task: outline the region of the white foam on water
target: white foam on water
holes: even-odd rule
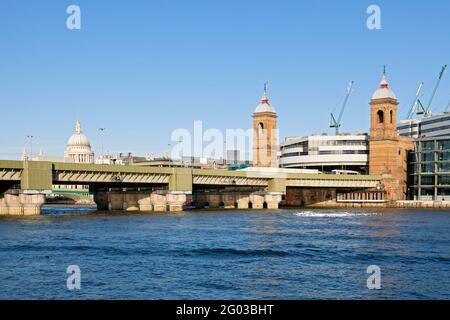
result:
[[[337,218],[354,217],[365,216],[376,215],[379,213],[358,212],[323,212],[305,211],[301,211],[303,212],[298,212],[294,213],[295,216],[302,217],[326,218]]]

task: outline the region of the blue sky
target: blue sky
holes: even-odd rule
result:
[[[62,155],[78,116],[96,152],[100,151],[99,126],[108,128],[104,137],[105,151],[162,154],[169,141],[171,132],[178,128],[192,129],[194,120],[202,120],[204,128],[250,128],[251,115],[261,96],[264,81],[268,80],[271,101],[279,113],[280,137],[313,133],[332,132],[328,127],[330,110],[341,105],[347,84],[351,80],[357,82],[343,121],[343,131],[369,130],[369,99],[379,84],[383,65],[387,63],[389,83],[400,101],[399,118],[406,114],[420,81],[425,81],[425,102],[429,97],[441,66],[450,62],[450,1],[362,1],[212,0],[157,0],[145,1],[55,0],[37,1],[3,0],[0,6],[0,158],[18,158],[29,134],[34,135],[34,151],[41,149],[48,155]],[[80,5],[82,14],[82,30],[66,29],[66,8],[71,4]],[[371,4],[380,5],[382,12],[382,30],[368,30],[366,26],[367,8]],[[433,105],[436,111],[443,110],[450,99],[450,75],[446,75]]]

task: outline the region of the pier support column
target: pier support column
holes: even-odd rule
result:
[[[151,201],[153,209],[153,211],[158,212],[166,212],[167,210],[166,196],[167,195],[154,192],[154,193],[151,194]]]
[[[49,193],[49,191],[29,190],[12,190],[4,194],[2,199],[0,199],[0,215],[12,215],[23,216],[40,215],[42,206],[45,202],[45,195]]]
[[[197,209],[200,209],[205,208],[205,207],[207,200],[206,194],[202,192],[197,192],[199,193],[195,193],[194,198],[195,204]]]
[[[124,208],[124,194],[119,192],[110,192],[109,195],[109,202],[111,205],[111,210],[114,211],[122,211]]]
[[[142,212],[151,212],[153,209],[152,201],[151,199],[151,195],[149,194],[144,196],[143,196],[138,200],[139,210]]]
[[[221,201],[221,195],[219,194],[207,194],[206,198],[210,208],[219,208]]]
[[[9,210],[8,205],[7,205],[3,195],[0,195],[0,197],[3,197],[1,198],[0,199],[0,215],[7,215],[9,214]]]
[[[98,212],[99,211],[108,211],[109,209],[109,203],[108,196],[108,192],[100,191],[98,191],[94,193],[94,202],[96,203]]]
[[[264,196],[265,201],[267,205],[267,209],[278,209],[279,207],[279,205],[282,200],[282,194],[278,193],[269,193]]]
[[[252,204],[252,209],[263,209],[264,207],[264,195],[258,194],[256,193],[249,195],[250,201]]]
[[[235,208],[236,198],[234,193],[230,192],[231,193],[224,193],[222,196],[222,201],[224,204],[224,209],[233,209]]]
[[[139,211],[140,210],[138,200],[139,202],[140,196],[138,193],[134,192],[128,192],[130,193],[125,193],[124,198],[124,199],[126,206],[126,211],[131,212]]]
[[[236,196],[236,200],[238,209],[248,209],[249,207],[249,201],[250,203],[249,195],[245,194],[239,193]]]
[[[24,210],[23,206],[20,201],[18,194],[5,194],[5,196],[4,200],[6,205],[8,209],[8,214],[11,215],[24,215]]]
[[[20,201],[22,203],[23,207],[23,214],[27,216],[32,215],[40,215],[41,213],[41,209],[42,207],[45,202],[45,194],[35,193],[37,194],[31,193],[32,194],[23,193],[19,195]]]
[[[171,192],[166,195],[166,199],[169,209],[170,212],[174,212],[174,213],[183,211],[183,206],[185,205],[187,197],[186,193],[180,192]]]

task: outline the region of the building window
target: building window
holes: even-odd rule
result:
[[[264,125],[261,121],[258,125],[259,134],[264,134]]]
[[[393,121],[393,112],[391,109],[390,114],[390,122],[392,125]]]
[[[421,185],[432,186],[434,186],[435,182],[435,176],[433,175],[429,176],[422,176],[421,179]]]
[[[422,150],[434,150],[434,141],[427,141],[423,142],[422,146]]]
[[[379,124],[384,123],[384,114],[382,110],[379,110],[377,113],[378,122]]]
[[[438,184],[441,185],[450,185],[450,176],[448,175],[439,175],[438,178]]]
[[[434,162],[429,162],[431,163],[422,163],[421,172],[424,173],[434,173],[435,171],[435,166]]]

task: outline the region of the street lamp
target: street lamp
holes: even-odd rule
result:
[[[171,145],[172,144],[168,143],[166,148],[165,155],[164,155],[166,159],[170,160],[170,153]]]
[[[101,148],[102,158],[103,160],[104,153],[103,138],[103,134],[106,129],[107,128],[100,128],[97,130],[99,130],[101,138]]]
[[[183,152],[183,148],[181,145],[181,165],[184,166],[184,162],[183,155],[184,157]],[[181,136],[178,142],[180,143],[178,144],[181,144],[183,143],[183,139]]]
[[[27,135],[28,140],[29,138],[30,150],[30,159],[31,161],[33,156],[33,152],[32,148],[33,146],[32,143],[32,139],[35,137],[32,135]]]

